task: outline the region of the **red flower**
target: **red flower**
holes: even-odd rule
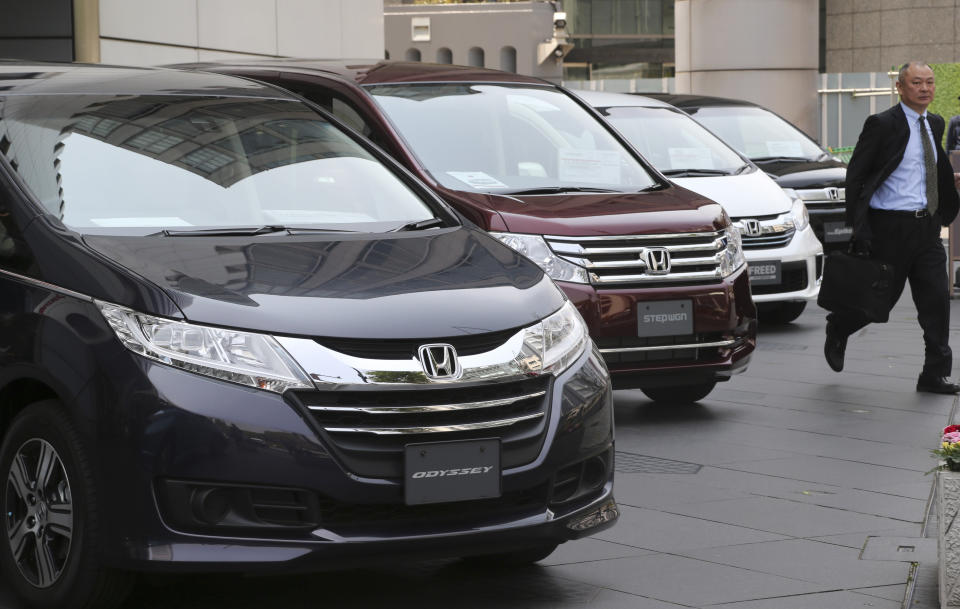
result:
[[[960,431],[960,425],[951,425],[944,428],[942,433],[945,434]]]

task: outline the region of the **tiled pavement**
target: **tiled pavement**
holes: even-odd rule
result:
[[[138,586],[127,609],[215,609],[364,607],[586,609],[662,609],[683,607],[735,609],[900,609],[906,597],[916,609],[936,608],[935,541],[920,539],[933,479],[923,474],[936,463],[928,454],[955,407],[955,398],[915,393],[914,384],[922,358],[922,343],[910,297],[906,294],[888,324],[871,326],[850,340],[845,373],[834,374],[822,359],[823,312],[813,306],[793,325],[761,329],[761,347],[747,373],[718,388],[700,404],[682,407],[651,404],[639,391],[616,393],[618,469],[615,492],[623,512],[619,525],[590,539],[566,544],[538,566],[508,571],[484,571],[453,560],[296,577],[268,578],[203,577],[155,580]],[[17,607],[0,587],[0,609]],[[953,301],[954,327],[960,329],[960,301]],[[915,578],[912,560],[921,561]]]

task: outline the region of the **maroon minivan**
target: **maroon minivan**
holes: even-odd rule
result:
[[[505,72],[462,66],[384,61],[361,64],[312,60],[274,60],[239,64],[196,64],[189,67],[266,81],[299,94],[374,141],[435,190],[461,214],[539,264],[577,306],[607,364],[616,389],[639,388],[654,401],[691,402],[705,397],[716,384],[745,369],[756,344],[756,315],[738,233],[719,204],[670,183],[595,115],[594,111],[562,88],[546,81]],[[270,145],[265,138],[249,137],[250,145]]]

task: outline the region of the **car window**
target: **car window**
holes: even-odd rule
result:
[[[823,156],[823,151],[801,131],[791,124],[775,114],[765,109],[745,106],[734,107],[703,107],[692,113],[696,119],[734,148],[751,159],[770,157],[789,157],[813,160]]]
[[[3,100],[0,130],[9,141],[7,156],[42,205],[67,225],[83,232],[155,232],[159,229],[277,225],[287,225],[345,230],[378,230],[389,225],[432,218],[434,211],[395,175],[347,135],[299,102],[265,99],[159,96],[9,96]]]
[[[633,146],[660,171],[696,169],[735,171],[745,163],[731,148],[685,114],[671,108],[653,107],[612,107],[602,109],[602,113],[613,126],[622,133]]]
[[[367,136],[371,133],[371,129],[359,114],[347,103],[335,97],[333,97],[331,107],[331,113],[341,121],[355,130]]]
[[[405,139],[426,170],[440,183],[451,189],[490,192],[507,192],[542,187],[578,187],[636,191],[653,185],[655,181],[644,168],[597,119],[559,90],[543,87],[484,84],[451,83],[447,84],[376,85],[366,88]]]

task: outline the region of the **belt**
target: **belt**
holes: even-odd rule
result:
[[[923,218],[930,217],[931,215],[927,209],[911,210],[893,210],[870,208],[870,212],[874,213],[894,215],[902,217]]]

